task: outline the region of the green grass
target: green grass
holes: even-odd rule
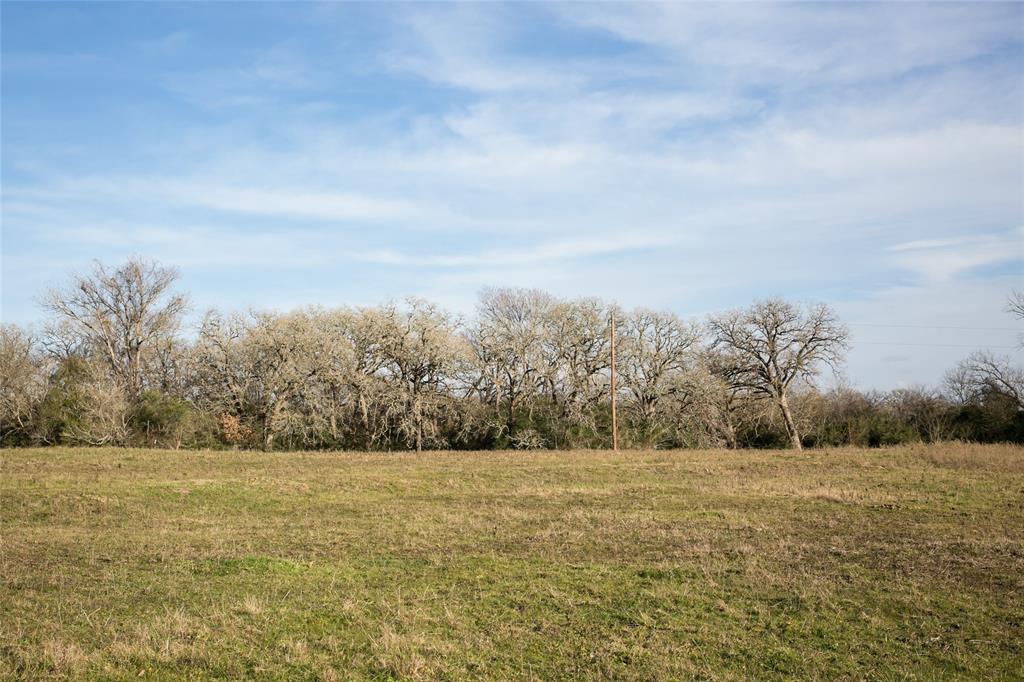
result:
[[[345,453],[182,452],[104,449],[7,450],[0,453],[0,678],[155,679],[477,679],[1024,679],[1024,449],[998,446],[939,445],[867,451],[847,449],[799,453],[740,451],[361,454]]]

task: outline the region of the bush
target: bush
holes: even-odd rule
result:
[[[50,379],[48,387],[38,408],[35,439],[46,444],[58,444],[71,442],[71,435],[80,425],[81,417],[85,410],[85,398],[81,388],[90,373],[87,361],[77,357],[69,357],[61,361]]]
[[[132,408],[129,420],[133,444],[151,447],[163,447],[177,449],[183,447],[211,447],[219,444],[216,432],[216,425],[210,416],[200,411],[186,401],[157,391],[146,391]]]

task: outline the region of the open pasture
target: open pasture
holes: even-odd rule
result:
[[[197,452],[113,449],[27,449],[0,451],[0,677],[32,679],[479,679],[1021,679],[1024,664],[1024,448],[952,444],[871,450],[751,451],[318,453]]]

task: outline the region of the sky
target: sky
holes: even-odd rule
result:
[[[366,305],[417,294],[468,316],[483,286],[534,286],[562,296],[592,295],[696,318],[771,296],[831,304],[851,329],[852,344],[843,378],[862,390],[938,384],[947,369],[974,350],[986,348],[1022,364],[1021,324],[1004,311],[1009,290],[1024,287],[1024,4],[745,4],[33,3],[1,2],[2,320],[25,325],[41,320],[36,295],[97,259],[113,265],[134,254],[178,267],[197,316],[205,309],[287,309],[302,305]]]

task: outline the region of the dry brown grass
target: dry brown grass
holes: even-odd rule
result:
[[[956,469],[969,469],[996,472],[1024,473],[1024,460],[1019,446],[1005,445],[993,445],[982,447],[977,445],[957,442],[944,444],[938,447],[913,446],[911,451],[934,465]]]

